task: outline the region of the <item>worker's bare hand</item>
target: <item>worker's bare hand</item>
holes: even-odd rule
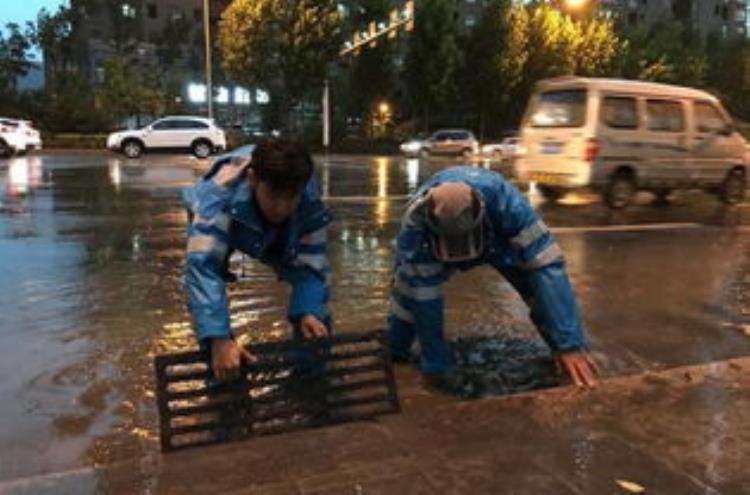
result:
[[[301,320],[300,324],[303,335],[309,339],[325,337],[328,335],[328,330],[325,324],[321,322],[318,318],[312,315],[306,315]]]
[[[232,159],[221,167],[211,179],[218,185],[223,187],[231,184],[241,176],[249,166],[252,160],[250,156],[237,156]]]
[[[240,373],[240,367],[243,361],[247,363],[256,361],[256,357],[240,345],[230,338],[220,338],[211,340],[212,369],[216,378],[220,380],[233,380],[238,378]]]
[[[561,368],[568,374],[575,385],[579,387],[584,387],[591,388],[596,387],[598,371],[596,364],[587,352],[577,351],[562,352],[556,356],[557,364]]]

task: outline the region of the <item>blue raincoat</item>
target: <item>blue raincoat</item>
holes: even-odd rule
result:
[[[499,271],[520,294],[530,309],[531,318],[543,338],[553,351],[581,350],[587,346],[575,298],[567,276],[562,253],[552,234],[523,195],[500,175],[492,171],[474,167],[453,167],[435,174],[422,185],[408,206],[396,244],[396,262],[389,319],[389,336],[392,353],[397,358],[407,359],[414,339],[418,339],[421,350],[421,368],[424,373],[442,373],[452,365],[443,333],[443,307],[442,284],[457,270],[466,270],[475,266],[489,264]],[[485,211],[483,227],[485,243],[481,256],[469,261],[444,263],[437,260],[432,251],[425,222],[424,198],[431,188],[446,182],[463,182],[472,187],[484,203]]]
[[[210,179],[233,156],[250,154],[253,147],[245,147],[216,160],[210,172],[195,184],[183,190],[183,198],[190,213],[184,282],[188,297],[188,304],[198,340],[204,345],[206,339],[232,336],[226,286],[227,276],[227,260],[232,250],[238,250],[272,267],[279,277],[291,284],[292,289],[287,318],[297,327],[300,319],[306,315],[313,315],[330,326],[330,317],[327,307],[330,269],[326,253],[326,229],[331,220],[331,215],[321,200],[319,188],[314,178],[309,181],[296,210],[283,226],[268,225],[263,219],[253,198],[253,192],[247,180],[239,180],[228,186],[220,186]]]

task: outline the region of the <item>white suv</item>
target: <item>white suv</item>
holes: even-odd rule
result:
[[[9,157],[16,153],[24,153],[30,150],[38,150],[42,148],[42,142],[39,131],[33,128],[32,123],[29,121],[4,118],[0,118],[0,157]]]
[[[123,152],[128,158],[138,158],[145,150],[189,150],[198,158],[208,158],[212,153],[226,149],[226,139],[224,131],[217,126],[213,120],[200,117],[182,116],[160,118],[142,129],[117,132],[108,135],[107,146],[110,150]]]

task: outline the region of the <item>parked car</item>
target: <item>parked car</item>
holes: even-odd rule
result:
[[[107,141],[107,147],[111,150],[121,152],[128,158],[138,158],[146,151],[190,151],[198,158],[206,158],[213,153],[226,149],[226,137],[224,131],[217,126],[213,120],[200,117],[186,116],[173,116],[157,120],[142,129],[116,132],[109,135]]]
[[[430,136],[427,140],[423,142],[421,153],[422,156],[433,155],[462,155],[466,158],[479,153],[479,144],[472,131],[461,129],[438,130]]]
[[[405,155],[411,157],[419,156],[422,151],[426,136],[423,134],[419,134],[403,142],[400,146],[400,151]]]
[[[9,157],[16,153],[22,154],[32,150],[38,150],[42,148],[42,141],[39,131],[34,128],[32,122],[25,120],[21,120],[6,118],[0,118],[0,157]]]
[[[521,140],[526,152],[518,159],[517,170],[521,180],[533,181],[544,196],[553,200],[573,188],[592,188],[602,193],[607,204],[615,208],[626,207],[637,190],[649,190],[664,199],[674,189],[699,188],[718,195],[728,205],[741,201],[745,195],[748,164],[745,160],[747,142],[737,131],[730,117],[717,98],[703,91],[670,85],[623,80],[565,77],[540,82],[531,97],[521,126]]]
[[[516,158],[523,152],[523,148],[518,137],[506,137],[499,143],[490,143],[483,145],[481,149],[482,153],[485,157],[491,158],[499,161],[504,160],[508,160],[512,161]]]

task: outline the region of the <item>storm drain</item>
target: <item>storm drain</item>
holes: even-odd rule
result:
[[[524,339],[506,336],[491,336],[493,337],[459,338],[449,343],[452,356],[455,366],[446,391],[461,398],[469,399],[508,394],[557,386],[563,382],[548,348],[540,343]]]
[[[391,360],[387,348],[385,331],[375,331],[366,333],[341,335],[319,340],[295,340],[252,344],[251,349],[259,361],[243,366],[240,379],[229,383],[213,381],[209,366],[209,353],[200,351],[157,356],[155,360],[161,447],[166,452],[184,448],[242,439],[250,437],[373,418],[380,415],[399,412],[400,408]]]

